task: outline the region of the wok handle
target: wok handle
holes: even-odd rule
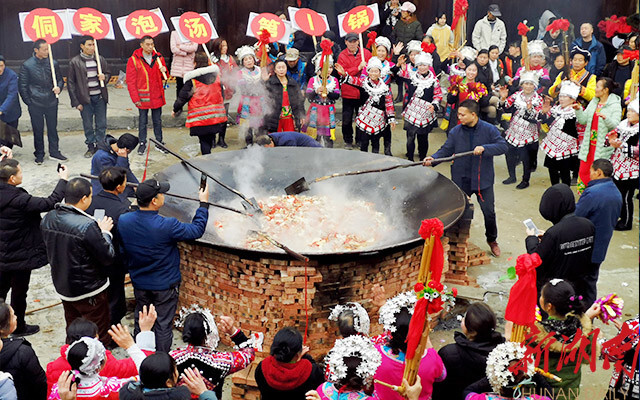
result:
[[[168,148],[154,138],[149,138],[153,143],[162,148],[174,156],[187,165],[196,170],[204,174],[218,184],[240,197],[249,204],[253,204],[248,199],[248,198],[238,191],[222,182],[212,175],[201,168],[195,165],[178,154]]]
[[[216,203],[206,202],[208,205],[219,208],[223,209],[243,215],[250,216],[250,215],[240,210],[230,207]],[[200,200],[198,199],[180,195],[171,193],[164,193],[165,195],[185,200],[200,202]],[[80,176],[89,179],[98,180],[98,177],[90,174],[81,173]],[[131,182],[127,182],[126,186],[137,188],[138,184]]]
[[[452,155],[452,156],[435,159],[432,160],[431,163],[432,166],[443,162],[446,162],[455,160],[455,159],[471,155],[475,155],[473,149],[472,151],[468,151],[455,154]]]
[[[337,173],[315,179],[313,182],[318,182],[337,177],[340,177],[366,174],[384,172],[392,170],[406,168],[415,166],[419,166],[424,165],[422,161],[405,164],[397,165],[389,167],[384,168],[367,170],[357,171],[353,171],[342,173]],[[432,160],[432,165],[434,165],[443,162],[452,161],[458,158],[474,154],[473,151],[468,151],[466,152],[459,153],[451,156]]]

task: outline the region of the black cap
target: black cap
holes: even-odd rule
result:
[[[345,41],[350,41],[359,40],[359,36],[355,33],[351,32],[352,33],[347,33],[345,37]]]
[[[159,182],[154,179],[148,179],[143,182],[139,184],[135,194],[137,199],[139,203],[147,204],[160,193],[165,193],[169,191],[170,187],[169,183],[165,182]]]
[[[119,137],[117,141],[117,147],[123,149],[121,148],[125,148],[130,151],[133,151],[138,144],[139,142],[139,138],[129,133],[125,133]]]
[[[616,55],[624,52],[625,51],[630,51],[632,50],[631,47],[624,45],[617,49]]]

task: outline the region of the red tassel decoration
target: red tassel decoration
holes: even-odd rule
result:
[[[415,355],[415,351],[421,339],[424,328],[425,319],[427,314],[428,303],[425,298],[420,298],[416,303],[410,323],[406,341],[407,345],[407,350],[405,358],[407,360],[413,359]]]

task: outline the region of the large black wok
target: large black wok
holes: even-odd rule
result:
[[[415,167],[372,174],[339,178],[315,184],[305,195],[325,194],[331,196],[334,191],[346,192],[348,197],[362,199],[375,203],[377,209],[389,217],[394,229],[393,238],[368,248],[355,251],[324,253],[308,253],[314,256],[342,254],[367,254],[416,243],[422,240],[418,234],[420,223],[425,218],[439,218],[446,228],[452,225],[460,218],[465,208],[465,198],[463,193],[454,183],[431,168]],[[259,198],[271,195],[285,195],[283,188],[303,175],[311,179],[333,173],[384,167],[400,164],[408,161],[376,154],[337,149],[281,147],[277,148],[253,148],[248,150],[228,151],[195,158],[191,161],[227,184],[242,191],[245,195]],[[201,174],[180,162],[156,174],[157,179],[169,181],[171,185],[171,192],[196,197]],[[191,220],[198,205],[194,202],[167,197],[161,213],[186,222]],[[234,194],[209,180],[210,188],[210,201],[241,207],[239,199]],[[268,254],[279,252],[249,250],[223,242],[210,222],[205,235],[198,241],[218,247]],[[255,229],[256,225],[250,218],[237,215],[237,223],[246,224],[248,229]],[[228,213],[223,210],[210,207],[210,221],[215,218],[216,213]]]

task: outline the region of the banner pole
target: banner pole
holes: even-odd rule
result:
[[[51,73],[52,77],[53,85],[54,88],[58,86],[57,83],[57,79],[55,70],[54,66],[54,62],[52,54],[52,50],[51,46],[48,42],[47,44],[48,46],[49,60]],[[58,98],[60,94],[55,94],[56,98]]]
[[[100,59],[98,47],[98,41],[94,38],[95,52],[98,73],[99,75],[103,75]],[[104,80],[98,80],[100,81],[100,85],[103,89],[105,86]]]
[[[365,62],[364,48],[363,44],[363,40],[362,33],[359,33],[359,35],[360,49],[362,62]]]

